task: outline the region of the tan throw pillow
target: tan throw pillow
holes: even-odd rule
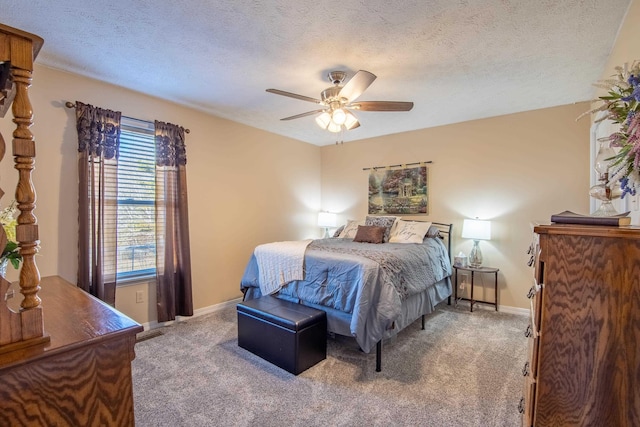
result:
[[[432,224],[431,222],[426,222],[406,221],[398,219],[389,240],[392,243],[423,243],[423,240],[429,229]]]
[[[379,243],[383,243],[383,238],[385,231],[385,227],[375,226],[358,226],[357,232],[353,242]]]
[[[344,228],[341,232],[338,237],[341,238],[349,238],[353,239],[355,236],[359,225],[364,225],[364,221],[349,220],[348,221]]]

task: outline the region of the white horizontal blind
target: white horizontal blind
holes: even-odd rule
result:
[[[117,240],[118,258],[117,272],[119,282],[129,280],[155,276],[156,255],[155,200],[155,157],[154,124],[122,116],[118,168],[118,194],[117,198],[118,208]]]

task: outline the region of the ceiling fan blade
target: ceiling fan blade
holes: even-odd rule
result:
[[[376,76],[368,71],[360,70],[349,80],[341,90],[339,96],[345,98],[350,102],[352,102],[360,96],[373,82],[376,78]]]
[[[362,111],[410,111],[413,107],[413,102],[385,101],[363,101],[348,105],[347,107]]]
[[[272,93],[297,99],[305,101],[312,102],[318,104],[323,104],[320,100],[302,95],[297,94],[280,90],[276,89],[268,89],[265,91]]]
[[[292,116],[280,119],[281,121],[291,120],[295,119],[312,115],[326,111],[323,109],[318,109],[320,110],[316,110],[307,112]]]

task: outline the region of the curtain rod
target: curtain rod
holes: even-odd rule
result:
[[[373,169],[374,170],[392,168],[397,167],[401,167],[413,165],[431,164],[434,161],[424,161],[422,162],[417,162],[402,164],[393,165],[385,166],[377,166],[365,168],[363,168],[363,172],[365,170],[369,170]]]
[[[65,104],[66,107],[69,108],[75,108],[76,106],[75,104],[69,101],[68,100]],[[189,129],[185,129],[185,133],[189,134],[190,132],[190,130]]]

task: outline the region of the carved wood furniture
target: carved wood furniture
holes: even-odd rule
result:
[[[529,359],[523,370],[525,377],[525,395],[522,401],[523,426],[609,426],[628,427],[640,425],[640,227],[622,227],[550,225],[534,227],[539,242],[535,268],[535,282],[529,294],[531,301],[531,324],[526,334],[530,339]]]
[[[49,346],[30,346],[17,351],[0,353],[0,426],[24,425],[122,426],[134,425],[131,366],[134,355],[135,334],[143,330],[140,325],[111,307],[57,276],[42,278],[42,289],[40,293],[45,312],[46,329],[51,338]]]
[[[40,275],[34,258],[39,242],[37,221],[34,213],[36,195],[31,176],[35,161],[35,141],[30,129],[33,123],[33,113],[27,90],[32,80],[33,63],[43,43],[43,38],[0,24],[0,79],[0,117],[3,117],[11,104],[16,127],[14,131],[12,144],[15,163],[19,178],[15,193],[19,215],[17,219],[16,236],[23,260],[19,276],[20,290],[23,296],[20,312],[14,312],[8,309],[4,297],[10,284],[0,276],[0,352],[9,351],[25,346],[41,344],[49,339],[44,332],[42,310],[38,293],[40,282]],[[4,140],[0,134],[0,162],[4,156],[6,150]],[[4,249],[6,242],[6,234],[0,226],[0,247]],[[5,194],[0,188],[0,199]]]
[[[36,194],[31,178],[35,156],[35,141],[30,129],[33,122],[33,114],[27,91],[31,83],[34,60],[43,42],[40,37],[0,24],[0,117],[4,117],[11,105],[15,127],[12,143],[18,180],[15,196],[19,212],[16,235],[23,261],[19,276],[19,283],[22,300],[5,298],[10,284],[0,275],[0,426],[24,425],[121,426],[134,425],[131,367],[136,336],[143,329],[140,325],[77,287],[56,276],[41,279],[34,257],[38,248],[38,226],[34,213]],[[4,229],[0,226],[0,249],[5,247],[7,239]],[[0,161],[5,156],[5,143],[0,134]],[[4,193],[0,188],[0,199]]]

